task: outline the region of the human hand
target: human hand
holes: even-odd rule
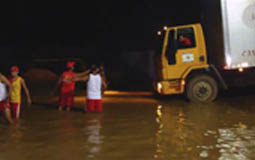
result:
[[[29,107],[32,103],[32,102],[31,98],[28,98],[27,101]]]

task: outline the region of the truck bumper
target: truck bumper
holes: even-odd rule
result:
[[[166,81],[157,81],[154,83],[154,87],[155,91],[158,91],[156,92],[162,95],[169,95],[180,94],[184,93],[185,87],[185,80],[170,80]]]

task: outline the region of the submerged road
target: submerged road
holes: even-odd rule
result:
[[[89,159],[102,160],[193,160],[255,160],[255,95],[239,96],[228,96],[219,98],[216,102],[209,104],[193,104],[186,101],[181,97],[169,97],[162,99],[153,99],[150,93],[142,92],[112,92],[107,93],[104,99],[104,113],[82,113],[81,109],[85,102],[85,98],[82,96],[75,97],[75,108],[70,112],[60,112],[56,110],[55,102],[57,98],[37,98],[35,104],[30,107],[23,107],[20,121],[17,125],[11,126],[6,125],[2,120],[0,123],[0,160],[27,160],[31,159],[42,160],[85,160]]]

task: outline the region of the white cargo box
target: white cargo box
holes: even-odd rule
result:
[[[234,69],[242,67],[244,68],[249,67],[255,67],[255,0],[202,0],[203,20],[203,25],[206,37],[208,54],[209,54],[209,62],[213,63],[221,67],[222,65],[226,69]]]

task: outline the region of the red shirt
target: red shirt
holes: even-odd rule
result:
[[[61,77],[62,77],[62,86],[61,90],[62,94],[64,91],[65,93],[68,92],[73,92],[75,88],[75,82],[73,80],[74,76],[75,78],[75,74],[76,73],[67,71],[63,73]]]
[[[184,36],[183,43],[188,46],[192,45],[191,41],[189,40],[191,39],[189,39],[185,37]]]

